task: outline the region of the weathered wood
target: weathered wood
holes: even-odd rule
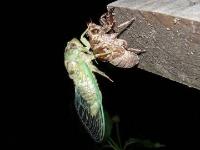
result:
[[[115,17],[118,25],[119,24],[134,17],[135,19],[131,26],[120,35],[120,38],[126,39],[128,42],[130,47],[142,49],[146,50],[147,52],[140,55],[141,60],[138,67],[145,70],[162,76],[197,89],[200,89],[200,0],[130,0],[119,0],[108,5],[108,9],[114,7],[115,7]]]

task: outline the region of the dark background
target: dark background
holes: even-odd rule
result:
[[[86,23],[91,20],[97,23],[100,15],[106,11],[106,6],[112,0],[106,0],[82,1],[75,0],[59,3],[24,3],[18,8],[13,5],[14,10],[7,19],[16,25],[10,24],[10,30],[12,33],[12,39],[18,40],[11,45],[19,46],[19,50],[12,48],[12,57],[20,55],[18,59],[20,63],[11,64],[13,79],[11,83],[15,92],[9,95],[17,98],[8,101],[8,105],[6,121],[6,136],[10,144],[27,144],[31,147],[40,144],[46,147],[51,147],[51,145],[62,146],[66,149],[93,149],[97,146],[90,138],[79,120],[73,105],[74,99],[74,86],[72,81],[68,76],[67,72],[64,67],[63,53],[67,41],[74,37],[79,37],[86,27]],[[103,105],[110,115],[117,115],[121,118],[120,125],[121,139],[126,140],[130,137],[145,139],[149,139],[164,144],[169,148],[181,148],[186,147],[191,148],[199,145],[199,106],[198,101],[200,97],[199,91],[141,70],[136,68],[130,69],[120,69],[106,63],[99,63],[98,68],[103,71],[113,79],[115,83],[112,83],[103,77],[96,75],[103,97]]]

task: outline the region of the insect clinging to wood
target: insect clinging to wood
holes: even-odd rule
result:
[[[95,59],[95,55],[89,51],[90,47],[90,44],[86,41],[82,35],[81,37],[81,42],[77,39],[75,38],[68,42],[66,48],[65,47],[64,60],[65,66],[69,75],[69,77],[73,80],[75,87],[75,107],[80,118],[85,127],[90,134],[93,139],[97,142],[101,142],[103,140],[105,132],[105,124],[103,108],[102,103],[102,95],[100,89],[99,89],[97,81],[93,72],[96,72],[112,81],[106,74],[93,65],[92,60]]]
[[[145,51],[143,50],[131,48],[128,48],[128,45],[126,40],[117,38],[120,33],[115,32],[114,29],[115,24],[114,13],[113,14],[114,9],[110,9],[107,13],[103,14],[100,19],[100,25],[93,23],[92,22],[88,24],[87,32],[85,32],[89,39],[89,42],[91,46],[91,48],[94,54],[105,54],[98,57],[101,61],[106,61],[118,67],[125,68],[130,68],[138,64],[139,63],[139,59],[138,54],[139,54]],[[133,17],[132,19],[121,24],[116,27],[119,28],[123,28],[121,32],[125,30],[133,21]]]

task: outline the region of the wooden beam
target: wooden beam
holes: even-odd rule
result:
[[[120,35],[120,38],[126,39],[129,44],[129,47],[137,48],[146,50],[147,52],[140,55],[141,60],[138,67],[145,70],[172,80],[200,90],[200,0],[130,0],[119,0],[108,5],[108,9],[115,7],[115,17],[118,25],[119,24],[134,17],[135,19],[131,26]]]

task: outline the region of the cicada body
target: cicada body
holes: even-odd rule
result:
[[[75,86],[75,107],[82,122],[90,134],[93,139],[98,142],[102,141],[105,133],[105,124],[103,108],[102,103],[102,95],[100,89],[99,89],[97,81],[94,74],[93,75],[93,71],[97,72],[104,76],[108,78],[104,73],[99,70],[93,65],[92,60],[93,59],[95,58],[94,55],[89,52],[88,48],[83,46],[78,40],[74,38],[70,41],[69,41],[65,50],[64,58],[65,64],[65,66],[68,72],[69,76],[73,81]]]
[[[143,51],[139,49],[129,48],[127,43],[126,40],[117,38],[119,34],[119,33],[114,32],[114,27],[115,23],[113,9],[111,9],[106,13],[102,15],[100,19],[100,24],[102,25],[98,25],[94,23],[90,23],[88,24],[87,33],[86,33],[89,38],[89,41],[94,54],[100,54],[98,58],[102,61],[107,61],[114,65],[118,67],[125,68],[130,68],[138,64],[139,63],[139,59],[138,54],[142,52],[144,52]],[[130,20],[118,26],[119,27],[126,26],[126,27],[130,25],[132,23],[133,19]]]

